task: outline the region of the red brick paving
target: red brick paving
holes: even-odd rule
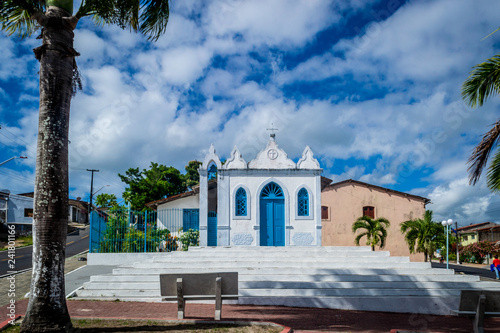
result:
[[[392,328],[414,332],[472,332],[472,320],[468,318],[452,316],[443,316],[374,312],[310,308],[299,308],[276,306],[266,306],[232,305],[224,304],[222,310],[222,319],[233,321],[267,321],[290,327],[296,332],[365,332],[374,333],[383,332],[388,333]],[[97,301],[87,301],[67,300],[68,308],[72,317],[103,318],[150,319],[169,320],[177,319],[177,305],[173,303],[119,302]],[[187,303],[185,315],[186,319],[213,320],[214,312],[214,304],[203,304]],[[485,323],[485,332],[500,332],[500,318],[486,318]],[[16,315],[24,315],[27,305],[27,300],[23,300],[16,303]],[[6,318],[8,306],[0,307],[2,318]]]

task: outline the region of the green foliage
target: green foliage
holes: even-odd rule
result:
[[[415,219],[402,222],[400,226],[401,233],[405,234],[405,240],[409,247],[410,253],[424,253],[425,261],[427,261],[428,256],[433,254],[436,249],[439,248],[445,239],[443,228],[441,224],[432,221],[432,211],[426,210],[423,219]]]
[[[184,176],[185,181],[185,185],[187,188],[191,188],[193,186],[198,184],[200,176],[199,175],[198,169],[202,164],[203,163],[198,161],[194,160],[189,162],[187,166],[185,166],[186,173]]]
[[[86,16],[90,16],[99,25],[103,24],[116,25],[123,29],[139,32],[150,40],[155,41],[165,32],[169,19],[169,0],[155,1],[131,0],[124,1],[104,0],[82,0],[80,7],[75,15],[79,19]],[[0,17],[1,29],[10,35],[15,34],[22,38],[28,37],[35,32],[38,27],[36,16],[41,16],[47,10],[47,5],[60,7],[71,13],[73,12],[73,0],[25,0],[21,1],[17,0],[2,0],[0,3]]]
[[[469,76],[462,86],[462,98],[466,103],[472,107],[482,106],[489,97],[500,94],[500,54],[498,54],[480,64],[474,66]],[[498,148],[498,141],[500,137],[500,121],[497,121],[491,129],[484,135],[482,140],[475,148],[468,161],[469,180],[471,184],[475,184],[479,179],[492,151]],[[488,188],[493,192],[500,192],[500,151],[497,152],[488,169],[487,182]]]
[[[485,261],[486,255],[492,252],[492,244],[488,241],[480,241],[482,242],[473,243],[463,247],[460,251],[460,257],[465,256],[464,261],[469,262],[475,262],[481,264]]]
[[[355,221],[352,226],[352,232],[355,233],[358,229],[365,230],[356,236],[355,243],[358,247],[361,238],[366,236],[367,240],[365,245],[371,246],[373,252],[377,245],[382,249],[385,245],[385,241],[387,237],[387,232],[386,228],[390,227],[390,222],[386,219],[382,217],[377,219],[373,219],[367,216],[362,216]]]
[[[117,206],[117,199],[116,195],[112,194],[104,193],[102,193],[96,196],[95,204],[99,207],[104,208],[108,208]]]
[[[189,246],[198,246],[199,244],[199,230],[190,229],[189,230],[183,233],[179,238],[183,246],[182,247],[183,250],[186,251],[188,250]]]
[[[123,194],[123,198],[130,203],[133,210],[144,211],[146,208],[145,204],[157,200],[184,192],[186,188],[183,175],[175,167],[168,167],[157,163],[151,162],[150,169],[141,171],[137,168],[129,168],[124,175],[118,174],[122,181],[128,185]]]

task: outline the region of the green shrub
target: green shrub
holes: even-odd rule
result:
[[[190,229],[189,230],[185,232],[180,236],[180,240],[183,246],[182,247],[183,250],[186,251],[188,250],[189,246],[198,246],[199,244],[199,230]]]

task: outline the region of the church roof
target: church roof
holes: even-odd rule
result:
[[[386,192],[396,194],[402,196],[409,197],[414,199],[423,201],[426,205],[432,201],[430,199],[423,197],[403,192],[398,191],[383,187],[351,179],[347,179],[349,180],[340,181],[342,182],[333,183],[325,187],[322,191],[326,191],[329,189],[331,189],[346,185],[353,184],[363,186],[370,188],[377,189]]]

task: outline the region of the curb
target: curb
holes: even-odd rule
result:
[[[10,321],[16,321],[23,316],[19,315],[16,315],[13,319],[8,319],[0,323],[0,331],[2,331],[7,328],[10,324]]]
[[[97,318],[93,317],[77,316],[71,316],[71,318],[80,319],[111,320],[121,320],[154,321],[170,323],[178,323],[207,324],[228,324],[244,326],[247,325],[255,325],[268,326],[281,327],[284,329],[279,333],[291,333],[294,331],[289,327],[272,322],[262,321],[218,321],[202,320],[190,319],[178,320],[160,319],[150,318],[146,319],[142,318],[111,317],[101,317]],[[0,324],[0,331],[1,331],[8,327],[12,319],[8,319]],[[18,315],[12,320],[16,321],[23,316]],[[391,333],[396,333],[398,332],[393,332],[391,329]]]

